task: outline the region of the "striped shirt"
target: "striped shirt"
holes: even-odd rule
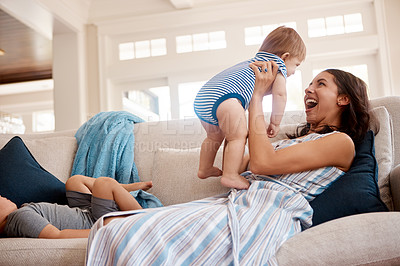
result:
[[[279,57],[273,54],[265,52],[258,52],[255,57],[235,65],[221,72],[209,80],[199,91],[194,101],[194,109],[196,114],[201,120],[214,125],[218,125],[216,114],[217,109],[220,103],[229,98],[237,98],[241,103],[245,111],[248,107],[253,93],[255,81],[255,75],[249,64],[256,61],[275,61],[278,65],[280,74],[281,73],[286,79],[287,75],[286,67],[283,60]]]
[[[226,194],[186,203],[157,208],[107,214],[103,217],[132,214],[126,218],[114,220],[106,226],[103,226],[103,219],[99,219],[93,227],[89,236],[86,261],[88,265],[273,265],[277,265],[275,253],[284,242],[301,231],[301,224],[305,229],[311,225],[313,211],[308,202],[322,192],[345,172],[333,167],[325,167],[320,169],[291,174],[276,176],[265,176],[255,175],[249,172],[242,174],[249,180],[251,184],[248,190],[232,190]],[[302,142],[315,140],[333,133],[326,134],[311,134],[305,137],[293,140],[283,140],[276,143],[274,148],[279,149]]]

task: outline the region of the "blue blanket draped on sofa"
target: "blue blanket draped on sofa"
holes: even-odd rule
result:
[[[82,175],[94,177],[107,176],[115,179],[121,183],[131,183],[140,181],[137,168],[134,162],[134,124],[143,122],[142,119],[128,112],[122,111],[112,111],[108,112],[101,112],[97,114],[81,126],[75,134],[78,144],[78,149],[76,153],[72,170],[72,175]],[[130,193],[136,198],[143,208],[162,206],[161,202],[153,195],[141,190]]]

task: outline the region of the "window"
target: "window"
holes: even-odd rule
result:
[[[296,22],[288,22],[279,24],[274,24],[259,26],[249,27],[245,28],[245,45],[249,46],[250,45],[260,45],[268,34],[275,29],[280,26],[285,26],[290,27],[294,29],[296,29]]]
[[[322,18],[308,19],[308,35],[310,38],[319,37],[330,35],[336,35],[348,33],[359,32],[363,31],[362,14],[358,13],[353,14],[333,16]]]
[[[167,54],[166,43],[166,38],[162,38],[158,39],[148,40],[133,42],[119,43],[119,60],[128,60],[136,58],[142,58],[160,56]]]
[[[213,50],[222,49],[226,48],[226,44],[225,31],[214,31],[216,32],[202,33],[188,35],[176,36],[176,49],[177,53],[185,53],[197,51]]]
[[[358,65],[344,66],[333,67],[333,66],[329,68],[334,68],[346,71],[351,73],[361,79],[368,85],[369,85],[368,74],[368,68],[366,64],[362,64]],[[322,71],[326,69],[314,69],[313,71],[313,75],[314,77]]]
[[[168,86],[163,86],[161,87],[156,87],[143,90],[134,90],[128,91],[124,93],[123,104],[124,110],[133,113],[138,116],[147,121],[167,120],[171,118],[170,95]]]
[[[33,112],[32,117],[33,115],[33,132],[37,132],[54,131],[55,129],[55,122],[54,111],[52,110],[47,110],[49,111],[45,111]]]
[[[302,87],[301,71],[297,70],[292,76],[288,77],[286,82],[287,96],[287,100],[285,110],[286,111],[303,110],[304,108],[303,97],[304,99],[304,91]],[[266,95],[263,100],[263,108],[264,112],[272,112],[272,95]]]
[[[193,105],[195,97],[196,97],[197,93],[200,89],[205,83],[205,81],[200,81],[198,82],[182,83],[178,85],[179,101],[179,111],[180,117],[181,119],[189,117],[195,117],[194,109]]]
[[[23,134],[25,131],[25,125],[24,125],[22,117],[18,115],[16,115],[5,113],[0,111],[0,134],[12,133],[13,134]]]

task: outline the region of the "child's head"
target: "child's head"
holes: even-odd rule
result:
[[[4,223],[9,214],[17,209],[17,208],[16,204],[4,197],[0,196],[0,233],[1,233],[4,227]]]
[[[287,60],[291,60],[291,62],[294,66],[298,65],[305,60],[306,54],[306,47],[302,39],[298,33],[294,29],[284,26],[280,26],[271,32],[265,39],[260,47],[260,51],[262,51],[274,54],[282,58],[285,62],[287,64]],[[288,76],[294,73],[295,68],[291,71],[288,69]],[[296,59],[296,63],[292,61]],[[287,68],[291,67],[287,65],[287,67]]]

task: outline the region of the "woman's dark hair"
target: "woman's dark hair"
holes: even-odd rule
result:
[[[374,120],[374,125],[371,125],[376,133],[379,131],[379,125],[377,120],[372,118],[373,114],[370,111],[370,106],[367,93],[367,86],[365,82],[359,78],[348,72],[336,69],[328,69],[323,72],[327,72],[334,76],[334,81],[338,88],[338,94],[346,95],[349,99],[350,103],[342,108],[344,109],[341,115],[341,124],[339,128],[333,126],[327,125],[317,132],[322,134],[337,130],[346,133],[352,138],[355,143],[362,141],[366,133],[370,127],[370,122]],[[310,126],[307,122],[307,124],[300,126],[297,131],[291,138],[305,135],[310,131]]]

